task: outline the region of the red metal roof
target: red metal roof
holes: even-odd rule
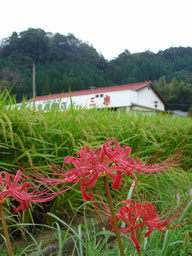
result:
[[[116,91],[128,90],[137,91],[147,86],[151,86],[152,84],[152,82],[151,81],[148,81],[144,82],[136,83],[132,84],[128,84],[112,86],[105,87],[99,88],[90,89],[77,91],[66,92],[57,94],[50,95],[38,96],[35,97],[35,101],[47,100],[50,99],[63,98],[72,96],[76,96],[93,94],[104,93]],[[29,102],[30,100],[26,101]]]

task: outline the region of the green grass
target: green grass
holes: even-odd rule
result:
[[[162,153],[159,160],[164,159],[178,151],[184,143],[184,148],[183,157],[191,157],[192,147],[192,123],[190,118],[179,118],[166,115],[152,116],[148,116],[140,114],[120,112],[120,113],[104,110],[100,111],[96,109],[91,110],[81,109],[76,110],[70,109],[63,112],[54,109],[49,112],[37,111],[33,111],[28,108],[15,109],[7,108],[1,104],[0,107],[0,145],[2,153],[0,159],[0,168],[7,169],[17,165],[15,158],[15,152],[20,162],[28,161],[40,166],[45,164],[44,158],[54,161],[54,163],[62,164],[64,157],[68,155],[73,155],[83,146],[88,144],[92,147],[97,146],[105,142],[107,138],[114,136],[119,141],[121,145],[126,144],[132,148],[133,154],[138,150],[140,155],[144,158],[150,157],[157,151]],[[191,167],[189,158],[180,164],[188,170]]]
[[[159,191],[160,193],[159,199],[162,203],[162,207],[167,202],[173,199],[178,192],[184,197],[189,194],[189,190],[192,186],[192,119],[186,118],[173,117],[169,115],[155,115],[149,116],[136,113],[115,112],[107,110],[68,109],[63,112],[53,108],[50,112],[34,111],[24,106],[24,103],[20,110],[15,105],[14,99],[10,98],[8,93],[4,92],[0,97],[0,170],[5,170],[11,173],[15,173],[18,168],[17,160],[21,166],[32,163],[37,167],[44,170],[47,170],[47,161],[51,161],[55,164],[62,166],[64,158],[69,155],[75,155],[82,146],[88,145],[93,148],[106,142],[107,138],[114,137],[117,139],[121,146],[125,144],[132,148],[132,157],[136,154],[144,161],[150,159],[156,152],[160,154],[158,161],[164,160],[177,152],[183,147],[183,152],[181,157],[182,161],[170,171],[162,175],[151,177],[139,177],[139,183],[135,193],[137,196],[142,191],[149,197]],[[53,201],[40,205],[32,205],[29,212],[21,212],[17,216],[12,214],[12,202],[8,202],[6,206],[6,212],[9,217],[8,224],[20,223],[20,230],[21,236],[25,231],[26,227],[22,225],[28,222],[32,223],[37,222],[43,224],[51,224],[53,220],[47,213],[48,211],[64,221],[68,222],[83,202],[79,187],[79,184],[70,191],[58,197]],[[112,191],[117,204],[120,200],[124,200],[130,187],[132,180],[128,177],[123,180],[121,191]],[[179,235],[177,241],[183,241],[182,231],[173,236]],[[102,180],[98,184],[99,189],[103,187]],[[175,249],[183,243],[178,243],[174,247]],[[34,229],[30,228],[29,230],[33,235]],[[11,226],[10,230],[15,230]]]
[[[36,256],[43,256],[48,255],[63,256],[61,255],[71,256],[75,255],[80,256],[115,256],[119,255],[119,249],[114,234],[103,228],[97,220],[89,217],[86,213],[86,208],[82,206],[84,210],[84,215],[80,220],[76,221],[72,217],[70,224],[51,213],[47,213],[53,220],[52,226],[36,225],[37,228],[46,228],[46,235],[43,233],[37,236],[33,235],[28,231],[27,226],[32,224],[24,224],[26,235],[28,239],[28,242],[19,243],[14,250],[14,255],[17,256],[31,255]],[[160,231],[155,230],[148,238],[143,240],[143,244],[140,243],[141,247],[141,256],[186,256],[192,254],[191,225],[189,225],[175,231],[175,230],[166,231],[164,238]],[[125,255],[137,256],[136,250],[130,239],[129,234],[122,239]],[[0,247],[0,255],[4,256],[8,255],[5,248]],[[143,238],[146,231],[145,229],[143,232]]]

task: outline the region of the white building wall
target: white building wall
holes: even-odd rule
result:
[[[66,108],[70,107],[71,101],[75,107],[84,107],[89,109],[94,107],[99,108],[114,108],[131,106],[132,102],[133,103],[137,104],[137,92],[136,92],[129,90],[124,90],[126,91],[122,91],[103,93],[92,94],[86,95],[72,96],[71,99],[68,97],[55,99],[36,101],[36,109],[40,110],[48,108],[48,110],[51,105],[59,106],[62,108]],[[31,102],[32,103],[27,103],[32,107],[33,107],[33,103]]]
[[[150,108],[154,108],[155,110],[155,103],[153,102],[157,101],[157,110],[161,110],[164,111],[165,109],[165,107],[163,103],[159,97],[157,95],[152,89],[153,88],[147,87],[144,88],[138,91],[138,105],[145,106]]]
[[[113,92],[103,93],[92,94],[86,95],[76,96],[72,97],[72,101],[76,106],[80,106],[88,108],[94,107],[101,108],[106,108],[106,107],[110,108],[121,107],[130,106],[133,101],[136,105],[137,103],[137,92],[126,90],[124,91]],[[65,99],[66,98],[62,99],[65,100]]]
[[[71,101],[75,107],[84,107],[89,109],[93,107],[100,108],[119,108],[123,109],[124,108],[130,111],[133,103],[139,106],[144,106],[155,110],[155,105],[154,101],[158,101],[157,109],[164,111],[165,107],[163,103],[153,90],[149,87],[150,88],[146,87],[136,92],[129,90],[118,91],[103,93],[92,94],[86,95],[72,96],[72,98],[68,97],[55,99],[50,99],[46,100],[36,101],[36,109],[43,110],[48,110],[52,107],[64,109],[70,107]],[[32,108],[33,108],[33,102],[31,102],[26,104]]]

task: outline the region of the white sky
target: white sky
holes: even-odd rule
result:
[[[40,28],[48,32],[64,34],[73,33],[77,38],[90,44],[107,59],[111,59],[116,57],[126,49],[133,53],[148,50],[155,52],[171,47],[182,46],[188,46],[192,47],[192,0],[30,0],[1,0],[0,5],[0,39],[8,37],[15,31],[19,33],[28,29],[29,27],[34,28]]]

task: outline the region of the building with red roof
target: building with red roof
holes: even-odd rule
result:
[[[83,90],[78,91],[66,92],[58,94],[49,95],[41,96],[36,96],[34,100],[29,100],[25,103],[30,104],[34,102],[37,109],[42,109],[47,110],[51,107],[58,107],[65,108],[69,107],[72,101],[74,106],[79,107],[91,108],[93,107],[100,108],[123,109],[127,111],[133,110],[149,112],[154,111],[165,111],[166,101],[159,91],[156,89],[151,81],[147,81],[143,82],[131,84],[118,85],[106,87]]]

